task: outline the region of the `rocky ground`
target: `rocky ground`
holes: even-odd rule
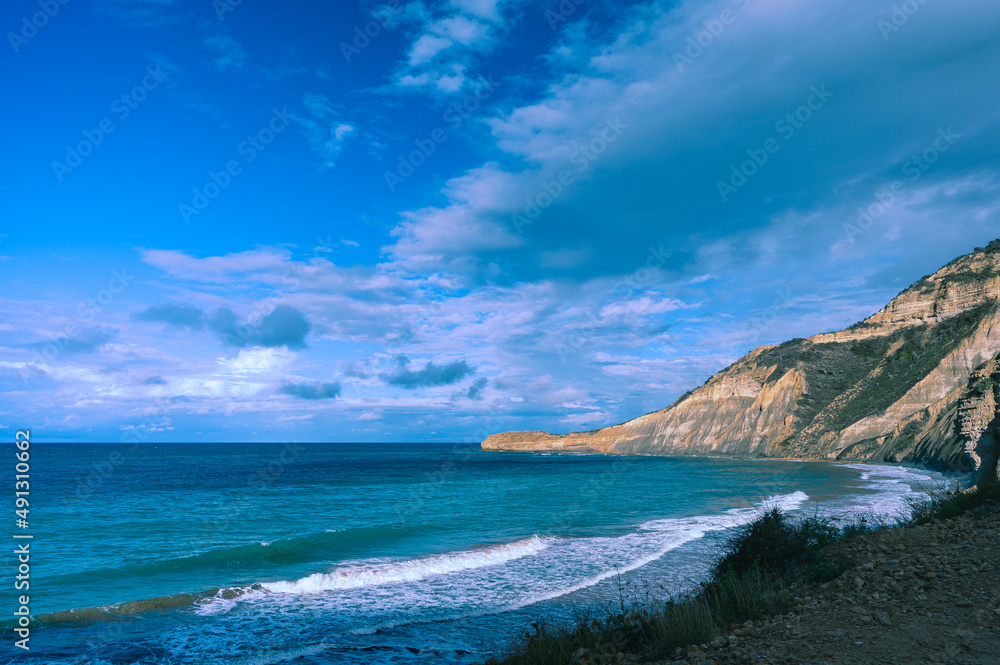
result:
[[[814,588],[795,588],[796,606],[790,614],[730,626],[729,634],[718,636],[711,644],[693,645],[674,654],[674,659],[657,664],[720,665],[727,663],[767,664],[792,663],[829,664],[897,664],[1000,665],[1000,508],[993,504],[951,520],[914,527],[887,529],[868,534],[840,546],[856,566],[834,581]]]

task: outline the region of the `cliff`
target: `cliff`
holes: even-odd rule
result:
[[[1000,420],[997,391],[1000,384],[1000,244],[1000,239],[952,262],[903,291],[879,312],[845,330],[757,348],[666,408],[614,426],[592,431],[558,435],[534,431],[490,435],[481,445],[484,450],[537,451],[582,451],[624,454],[701,455],[920,463],[933,468],[976,472],[996,479]]]

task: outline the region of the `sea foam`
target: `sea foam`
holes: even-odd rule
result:
[[[548,546],[546,539],[536,536],[506,544],[484,548],[396,562],[351,565],[342,567],[326,573],[316,573],[294,581],[282,581],[263,584],[263,590],[275,593],[308,594],[334,590],[353,589],[388,584],[420,581],[434,575],[441,575],[507,563],[513,560],[539,553]]]

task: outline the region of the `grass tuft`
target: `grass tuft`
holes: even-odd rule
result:
[[[934,520],[945,520],[954,518],[968,511],[974,511],[981,508],[995,508],[1000,507],[1000,483],[981,483],[973,488],[964,490],[960,487],[953,490],[941,492],[933,495],[929,501],[913,506],[912,515],[906,525],[913,526],[925,524]]]

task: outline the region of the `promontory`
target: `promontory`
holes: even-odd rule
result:
[[[898,462],[976,473],[981,477],[997,480],[1000,415],[1000,239],[955,260],[909,287],[874,315],[844,330],[757,348],[661,410],[610,427],[561,435],[538,431],[511,432],[491,435],[482,444],[482,450],[592,452],[623,454],[691,455]]]

